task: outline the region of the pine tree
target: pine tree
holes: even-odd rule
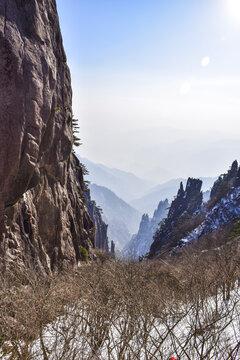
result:
[[[78,129],[79,131],[78,120],[73,118],[72,119],[72,124],[73,140],[73,145],[77,147],[79,147],[82,143],[81,144],[80,139],[80,138],[75,134],[79,132]]]

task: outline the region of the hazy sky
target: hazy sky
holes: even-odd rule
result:
[[[83,145],[76,151],[82,156],[94,161],[135,173],[143,178],[152,178],[159,183],[173,177],[202,176],[214,176],[225,171],[234,159],[240,159],[240,0],[57,0],[58,9],[65,48],[72,76],[73,98],[73,110],[75,117],[79,119],[80,133]]]

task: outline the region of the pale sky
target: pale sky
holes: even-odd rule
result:
[[[215,176],[227,170],[233,160],[240,158],[240,0],[90,0],[57,0],[58,8],[64,43],[72,78],[73,96],[73,110],[75,117],[79,119],[80,135],[83,145],[76,150],[82,156],[92,161],[132,172],[141,177],[152,179],[159,183],[174,177],[201,176]]]

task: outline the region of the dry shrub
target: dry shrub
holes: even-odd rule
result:
[[[217,240],[209,239],[202,248],[194,244],[183,249],[180,254],[172,256],[167,260],[157,260],[138,262],[107,259],[83,266],[76,272],[61,273],[53,276],[41,276],[32,270],[13,269],[2,276],[0,283],[0,346],[2,350],[1,359],[24,360],[41,359],[45,360],[96,359],[112,360],[123,359],[165,359],[174,356],[180,359],[237,359],[239,348],[238,340],[239,304],[238,286],[239,272],[239,247],[237,241],[230,241],[224,245],[222,239]]]

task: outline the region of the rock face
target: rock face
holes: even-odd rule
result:
[[[240,167],[238,167],[237,161],[234,161],[231,166],[228,172],[218,177],[211,190],[210,199],[203,210],[204,215],[203,220],[199,226],[198,226],[185,237],[182,239],[183,243],[187,243],[198,239],[202,237],[210,234],[214,232],[221,231],[227,226],[232,225],[239,220],[240,214]]]
[[[159,254],[163,255],[173,251],[177,251],[180,247],[193,241],[201,241],[201,239],[209,240],[212,236],[217,236],[222,233],[230,231],[239,225],[240,211],[240,168],[237,161],[234,161],[227,173],[220,176],[215,182],[211,190],[209,202],[202,204],[201,180],[188,179],[185,192],[181,183],[177,196],[171,205],[168,215],[154,235],[154,241],[150,250],[150,258]]]
[[[56,266],[65,267],[76,265],[79,259],[79,246],[84,246],[90,250],[94,244],[93,224],[82,199],[84,185],[82,171],[76,158],[71,160],[72,138],[71,81],[62,42],[55,0],[42,1],[38,0],[0,0],[0,145],[0,237],[0,257],[4,266],[13,261],[21,265],[33,262],[44,271],[51,272]]]
[[[192,219],[193,215],[200,211],[202,203],[203,196],[201,191],[202,181],[198,179],[188,178],[185,190],[184,191],[182,182],[180,183],[180,187],[177,194],[176,198],[172,201],[167,218],[163,222],[160,227],[156,232],[154,236],[154,240],[151,246],[150,251],[150,258],[155,256],[162,251],[167,247],[169,248],[176,246],[181,238],[185,233],[185,229],[181,227],[182,223],[188,222],[188,220]],[[195,223],[191,224],[194,228]]]
[[[155,211],[152,219],[149,218],[148,214],[143,214],[140,224],[139,229],[137,234],[133,236],[131,240],[124,249],[124,253],[128,256],[138,259],[140,256],[144,255],[149,252],[151,245],[153,241],[153,236],[156,231],[158,227],[160,222],[167,216],[168,208],[169,204],[167,199],[164,201],[160,201],[158,206]]]
[[[96,248],[105,252],[109,252],[108,236],[107,235],[108,226],[102,219],[101,211],[94,200],[91,200],[90,192],[89,190],[85,192],[86,201],[89,214],[92,221],[93,221],[95,234],[95,246]]]
[[[238,167],[238,162],[235,160],[232,164],[230,169],[229,169],[227,173],[220,176],[218,178],[215,182],[211,190],[210,196],[210,200],[212,204],[217,203],[218,199],[219,200],[226,195],[232,187],[235,187],[240,185],[240,170]]]

